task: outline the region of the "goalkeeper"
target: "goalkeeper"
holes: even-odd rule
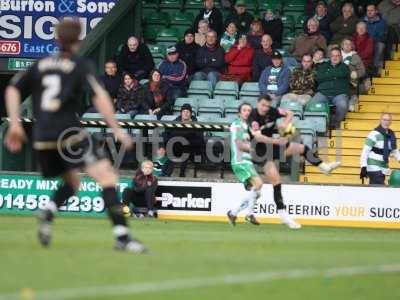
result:
[[[283,222],[291,228],[296,229],[301,228],[300,224],[297,223],[287,214],[281,191],[281,177],[273,160],[282,159],[294,155],[302,155],[309,162],[313,165],[318,166],[321,171],[327,175],[333,170],[339,166],[340,162],[325,163],[318,157],[314,155],[309,147],[300,143],[292,142],[288,139],[296,133],[296,129],[292,124],[293,113],[280,108],[275,108],[271,106],[273,100],[267,95],[259,97],[256,107],[252,112],[249,118],[249,125],[252,136],[255,141],[255,151],[252,156],[253,162],[264,165],[263,170],[267,180],[273,185],[274,201],[278,210],[278,214]],[[278,118],[284,118],[282,123],[277,125]],[[279,132],[281,137],[272,137]]]

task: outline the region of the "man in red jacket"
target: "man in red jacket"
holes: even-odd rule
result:
[[[367,25],[365,22],[361,21],[359,22],[358,22],[356,27],[356,31],[353,35],[353,41],[355,45],[355,49],[357,53],[361,58],[364,64],[365,68],[369,69],[372,65],[373,58],[374,52],[374,43],[373,39],[369,36],[367,29]]]
[[[222,76],[221,80],[228,80],[237,81],[240,83],[247,81],[251,81],[252,68],[252,64],[254,55],[254,49],[250,45],[247,40],[247,36],[242,34],[239,38],[238,42],[234,44],[231,48],[225,55],[225,61],[228,65],[227,72]]]

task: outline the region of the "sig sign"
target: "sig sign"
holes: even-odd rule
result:
[[[7,57],[17,56],[27,58],[40,58],[54,53],[58,51],[58,47],[55,41],[55,27],[61,19],[68,17],[73,17],[78,19],[82,26],[82,33],[80,37],[82,40],[89,33],[114,6],[118,0],[13,0],[0,0],[0,56]]]

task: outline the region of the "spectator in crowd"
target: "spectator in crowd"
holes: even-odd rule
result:
[[[146,215],[149,217],[155,217],[156,213],[154,208],[156,200],[155,195],[156,190],[158,186],[158,181],[157,177],[153,175],[153,162],[146,160],[141,163],[141,167],[137,171],[134,178],[132,180],[132,188],[126,188],[123,193],[122,197],[124,204],[129,206],[129,204],[133,204],[133,211],[137,216],[142,217]]]
[[[341,51],[343,62],[349,67],[350,71],[350,75],[352,87],[353,87],[351,91],[352,93],[349,104],[349,111],[354,111],[357,100],[357,88],[362,79],[366,76],[366,70],[362,61],[362,60],[355,50],[354,44],[351,40],[346,38],[342,42],[341,47]],[[363,84],[359,87],[361,91],[364,92],[366,91]]]
[[[261,44],[262,48],[256,50],[254,55],[252,67],[252,77],[253,81],[258,81],[260,77],[263,70],[267,67],[272,65],[272,61],[271,57],[273,52],[272,44],[273,46],[273,41],[270,35],[266,34],[264,34],[261,40]]]
[[[400,152],[397,148],[397,140],[394,132],[390,128],[392,121],[392,115],[389,113],[382,113],[379,126],[377,127],[369,133],[365,141],[360,160],[361,169],[360,174],[360,179],[369,178],[369,184],[385,185],[385,176],[390,175],[391,171],[388,164],[390,156],[394,156],[400,162]]]
[[[305,12],[306,16],[310,17],[314,15],[316,8],[317,5],[322,2],[327,5],[327,12],[330,19],[336,19],[340,14],[341,9],[342,1],[338,0],[318,1],[312,0],[308,0],[306,5]]]
[[[190,129],[181,129],[179,130],[166,130],[164,133],[164,142],[167,146],[169,143],[173,143],[173,152],[174,156],[177,161],[181,161],[180,177],[184,177],[188,163],[195,160],[195,156],[200,156],[204,150],[205,145],[204,141],[203,132],[197,131]],[[191,122],[196,122],[197,118],[193,116],[191,104],[183,104],[181,108],[181,113],[174,121],[184,123]],[[181,140],[183,138],[185,141],[184,145]]]
[[[338,48],[332,48],[330,51],[330,61],[318,65],[316,69],[316,74],[317,92],[311,101],[332,103],[335,107],[336,111],[333,127],[340,128],[340,124],[344,119],[348,110],[348,106],[350,90],[350,71],[346,64],[342,62],[341,50]]]
[[[319,23],[316,19],[312,18],[307,21],[307,29],[306,33],[294,39],[290,52],[298,63],[302,60],[303,55],[308,53],[312,53],[315,49],[320,48],[326,49],[327,46],[325,37],[320,33],[319,28]]]
[[[182,60],[186,63],[188,72],[188,75],[191,76],[195,73],[196,69],[196,63],[195,63],[197,52],[200,47],[199,45],[195,43],[194,38],[195,34],[192,29],[189,29],[185,31],[183,40],[177,43],[176,47],[180,58]]]
[[[275,103],[279,103],[282,96],[288,92],[289,88],[290,76],[290,72],[289,68],[284,65],[282,56],[280,52],[275,49],[271,57],[272,61],[272,65],[266,68],[262,73],[259,80],[259,88],[262,95],[269,95]]]
[[[385,59],[390,59],[392,51],[393,45],[400,41],[400,0],[384,0],[379,4],[378,8],[380,12],[385,20],[388,26],[387,39],[386,44],[385,55]]]
[[[342,8],[342,15],[338,17],[330,24],[330,28],[333,35],[330,42],[333,45],[339,46],[344,38],[352,36],[355,31],[356,26],[358,19],[354,14],[354,6],[350,3],[345,3]]]
[[[362,22],[358,22],[356,27],[356,31],[353,35],[353,41],[355,45],[355,49],[362,60],[364,64],[365,68],[369,69],[372,65],[373,58],[374,52],[374,44],[373,40],[369,35],[367,31],[367,25],[365,22],[361,21]]]
[[[161,145],[161,147],[157,149],[157,154],[154,160],[153,161],[154,168],[153,169],[153,174],[158,177],[170,177],[172,174],[174,167],[173,163],[168,157],[166,154],[166,150],[165,145]]]
[[[208,21],[206,20],[200,20],[200,22],[198,24],[198,28],[196,33],[195,34],[195,43],[199,45],[201,47],[205,45],[206,41],[206,34],[210,31]]]
[[[108,60],[105,64],[105,71],[104,75],[100,77],[100,79],[104,86],[106,90],[109,94],[114,104],[115,105],[117,98],[118,90],[121,84],[121,79],[118,73],[117,72],[117,65],[115,61],[113,60]],[[97,113],[96,107],[92,106],[85,112],[90,113]]]
[[[120,72],[127,72],[133,74],[138,81],[148,78],[150,73],[154,68],[154,61],[150,51],[148,47],[144,44],[139,42],[137,38],[132,36],[128,39],[127,44],[122,47],[121,52],[119,56],[118,63],[118,67]]]
[[[324,36],[327,44],[329,44],[332,35],[330,29],[331,18],[328,14],[328,10],[327,5],[324,1],[318,1],[318,2],[315,8],[315,14],[311,17],[309,19],[313,18],[317,20],[319,23],[319,29],[320,33]],[[306,32],[308,30],[307,25],[308,27],[308,20],[304,23]]]
[[[162,116],[172,114],[172,110],[174,102],[173,98],[169,96],[169,92],[170,86],[165,80],[161,80],[162,76],[159,70],[153,70],[150,76],[149,82],[145,86],[144,88],[147,94],[146,98],[149,100],[149,114],[156,115],[159,120]]]
[[[116,62],[112,60],[108,60],[105,64],[105,74],[102,76],[100,78],[106,90],[109,94],[115,104],[116,101],[118,90],[121,84],[121,79],[117,71],[117,66]]]
[[[234,44],[230,50],[225,54],[225,61],[227,65],[227,72],[222,76],[222,80],[236,81],[240,84],[246,81],[250,81],[252,72],[252,65],[254,54],[254,49],[250,45],[247,39],[247,36],[243,34],[239,37],[238,42]]]
[[[254,19],[250,26],[250,31],[247,37],[248,41],[253,49],[260,49],[261,47],[261,39],[264,33],[263,30],[262,26],[262,22],[258,19]]]
[[[377,7],[373,4],[368,4],[366,15],[363,20],[367,25],[367,31],[370,36],[374,41],[374,53],[373,64],[374,70],[373,74],[377,75],[379,68],[383,67],[385,44],[387,36],[387,27],[385,21],[379,13]]]
[[[237,0],[235,4],[234,9],[231,13],[227,18],[225,23],[227,24],[233,22],[236,24],[238,31],[239,34],[246,34],[249,32],[250,26],[253,20],[253,16],[246,10],[246,2],[243,0]]]
[[[286,94],[282,97],[282,101],[295,101],[299,103],[304,106],[311,99],[314,94],[315,84],[315,72],[313,64],[313,59],[311,54],[304,54],[301,63],[301,67],[295,69],[292,74],[290,82],[290,93]]]
[[[196,57],[196,64],[199,71],[195,73],[193,79],[196,80],[209,80],[214,88],[216,84],[219,79],[220,75],[223,71],[225,66],[224,55],[224,51],[222,47],[218,44],[217,39],[217,33],[214,31],[209,31],[206,36],[206,44],[202,47],[199,50]]]
[[[179,55],[175,46],[169,46],[166,51],[167,52],[166,57],[161,63],[159,67],[159,70],[162,76],[162,79],[166,81],[170,86],[169,91],[169,96],[173,102],[177,97],[183,97],[186,95],[187,85],[187,76],[188,76],[186,63],[183,60],[179,59]]]
[[[313,55],[313,59],[314,67],[318,66],[317,65],[326,61],[326,53],[325,49],[321,48],[318,48],[314,50]]]
[[[271,45],[275,48],[281,48],[282,42],[283,29],[283,25],[282,21],[279,16],[275,15],[273,11],[274,10],[269,9],[264,13],[262,21],[263,32],[271,37],[273,41],[273,45]]]
[[[202,20],[206,21],[209,26],[210,29],[215,31],[220,37],[223,31],[223,17],[221,11],[217,8],[216,8],[214,4],[214,0],[205,0],[204,3],[204,7],[199,13],[196,17],[195,19],[193,28],[196,30],[199,28],[199,24],[201,20]],[[207,32],[203,32],[204,35]]]
[[[128,114],[133,118],[138,114],[148,114],[149,110],[149,102],[146,94],[144,89],[133,75],[128,73],[124,73],[122,77],[123,81],[121,86],[118,91],[116,105],[116,109],[117,113]]]
[[[235,22],[231,22],[227,24],[227,26],[226,30],[222,36],[220,41],[220,45],[224,50],[225,52],[229,51],[231,47],[235,44],[236,41],[238,36],[237,29]]]

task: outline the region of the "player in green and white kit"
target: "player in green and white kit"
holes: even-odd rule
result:
[[[260,197],[260,193],[263,183],[262,179],[255,170],[251,157],[250,150],[251,150],[249,129],[247,121],[252,109],[251,105],[247,103],[244,103],[239,106],[239,118],[234,121],[230,126],[231,140],[231,163],[232,169],[237,179],[245,185],[246,193],[242,201],[238,207],[232,210],[229,210],[227,214],[229,220],[232,225],[236,224],[237,215],[243,210],[247,210],[245,219],[246,221],[255,225],[259,225],[259,224],[254,215],[254,207],[256,200]]]

